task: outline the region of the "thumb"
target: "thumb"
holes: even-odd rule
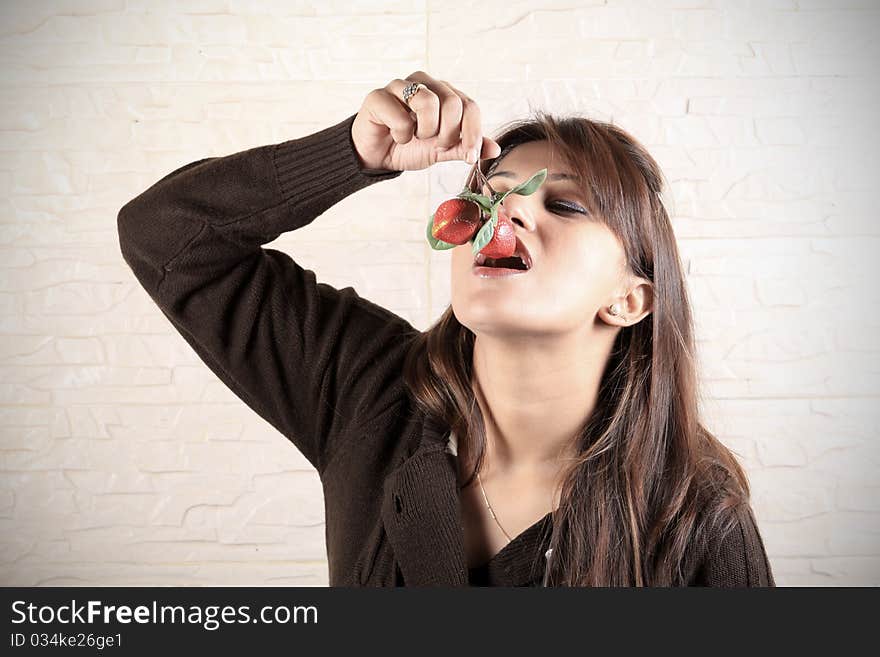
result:
[[[483,137],[482,151],[480,155],[480,159],[485,159],[496,158],[500,153],[502,149],[498,143],[489,137]]]

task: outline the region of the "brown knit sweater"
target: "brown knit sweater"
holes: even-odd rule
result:
[[[323,485],[330,584],[359,586],[492,585],[541,585],[550,514],[517,536],[482,568],[469,573],[465,560],[454,454],[448,448],[450,429],[419,413],[407,394],[401,374],[407,347],[419,331],[400,316],[359,296],[351,286],[340,290],[323,283],[284,252],[261,247],[285,232],[306,226],[337,202],[367,186],[399,176],[403,172],[361,169],[351,138],[352,115],[337,124],[301,138],[192,162],[171,172],[123,206],[117,218],[122,255],[141,284],[175,328],[221,381],[300,450],[317,470]],[[742,507],[734,531],[694,544],[687,572],[690,584],[714,586],[774,586],[772,572],[750,507]]]

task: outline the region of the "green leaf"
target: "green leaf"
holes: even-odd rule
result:
[[[522,195],[530,195],[545,181],[548,171],[546,167],[537,172],[525,182],[513,188],[509,193],[516,193]]]
[[[475,257],[489,242],[494,234],[494,227],[491,222],[487,221],[478,232],[474,240],[472,248],[472,253]]]
[[[432,234],[432,230],[435,213],[432,213],[429,220],[426,233],[430,246],[435,250],[445,250],[453,248],[459,245],[452,244],[435,238]]]
[[[469,190],[465,190],[458,194],[457,197],[466,200],[472,201],[476,203],[487,212],[491,210],[491,199],[484,195],[477,194]]]
[[[487,245],[494,235],[494,230],[498,220],[497,207],[492,207],[490,219],[482,226],[475,236],[472,247],[472,254],[475,256]]]
[[[547,175],[547,169],[543,168],[536,173],[526,181],[499,195],[494,205],[500,204],[509,194],[516,193],[522,195],[531,195],[543,183]]]

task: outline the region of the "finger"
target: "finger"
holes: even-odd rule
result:
[[[463,111],[461,126],[462,148],[466,161],[472,164],[477,161],[482,151],[483,143],[481,111],[477,103],[463,92],[450,85],[448,86],[462,99]]]
[[[463,111],[462,100],[447,84],[421,71],[417,71],[406,77],[410,80],[420,82],[428,87],[439,98],[439,127],[436,144],[439,149],[450,149],[460,144],[461,123]]]
[[[473,153],[473,159],[468,161],[473,163],[480,159],[485,159],[496,157],[501,151],[501,147],[492,138],[482,136],[482,118],[481,111],[477,103],[468,95],[449,83],[444,81],[463,101],[462,136],[463,147],[465,154]]]
[[[435,92],[427,85],[422,83],[423,87],[410,97],[408,101],[403,99],[403,92],[406,87],[413,82],[420,82],[419,80],[401,79],[393,79],[385,88],[399,103],[406,110],[415,113],[416,129],[416,136],[420,139],[429,139],[437,135],[439,124],[440,102]]]
[[[369,102],[368,108],[374,122],[388,127],[395,142],[402,144],[408,143],[413,137],[415,126],[413,119],[408,109],[394,98],[385,88],[373,90],[368,96]]]

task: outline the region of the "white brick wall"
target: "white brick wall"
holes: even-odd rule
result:
[[[488,132],[533,107],[585,113],[633,131],[659,160],[672,186],[666,196],[687,265],[696,312],[708,423],[741,457],[754,487],[754,506],[778,582],[784,585],[880,584],[880,501],[877,399],[880,394],[876,268],[869,257],[880,245],[875,209],[880,4],[875,0],[627,0],[565,2],[400,0],[395,2],[215,0],[29,0],[0,6],[0,268],[0,433],[0,585],[152,584],[327,584],[320,482],[303,457],[213,377],[143,292],[118,253],[115,214],[125,202],[182,163],[312,133],[355,112],[370,89],[419,69],[454,82],[480,102]],[[315,223],[276,242],[331,285],[350,285],[424,329],[449,301],[448,254],[430,251],[422,235],[431,208],[462,185],[466,164],[448,163],[364,190],[334,207]],[[382,217],[362,215],[375,201],[390,210]]]

